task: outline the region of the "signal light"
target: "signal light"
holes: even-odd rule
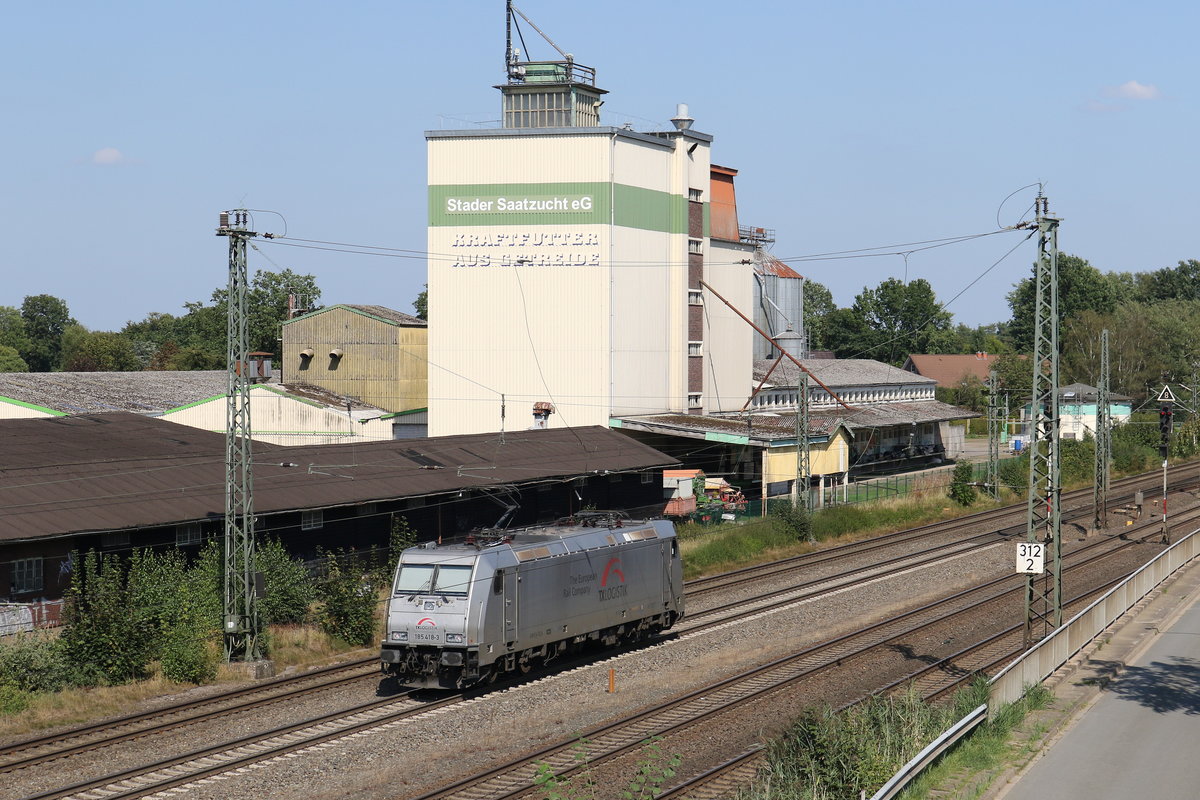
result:
[[[1164,404],[1160,406],[1159,418],[1160,426],[1160,432],[1165,443],[1169,439],[1172,428],[1172,418],[1173,414],[1171,405]]]

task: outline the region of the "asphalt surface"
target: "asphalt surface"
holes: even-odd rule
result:
[[[1154,636],[1143,650],[1103,683],[1103,687],[1038,758],[997,796],[1009,800],[1062,800],[1112,798],[1142,798],[1191,800],[1200,796],[1200,601],[1193,587],[1187,602]]]

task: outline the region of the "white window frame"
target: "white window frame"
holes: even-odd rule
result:
[[[688,393],[687,397],[689,409],[698,409],[703,408],[702,393],[698,392]]]
[[[698,341],[689,341],[687,346],[688,350],[688,357],[699,357],[703,356],[703,340]]]
[[[651,473],[647,472],[642,472],[640,478],[641,484],[646,485],[653,484],[655,476]]]
[[[175,527],[175,540],[176,546],[187,546],[200,544],[203,540],[203,533],[201,523],[197,521],[178,524]]]
[[[694,254],[703,255],[703,240],[699,238],[693,238],[689,237],[688,242],[688,254]]]
[[[703,293],[702,289],[689,289],[687,292],[687,299],[688,305],[697,306],[701,306],[704,304],[703,299]]]
[[[34,558],[16,559],[12,561],[11,584],[13,594],[22,594],[42,591],[44,587],[43,559],[39,557]]]
[[[319,509],[317,510],[309,510],[301,512],[301,530],[315,530],[323,528],[324,524],[323,514],[323,510]]]
[[[703,190],[701,189],[688,187],[688,200],[694,202],[702,202],[703,196]]]

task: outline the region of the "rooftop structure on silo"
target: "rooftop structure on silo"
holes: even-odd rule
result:
[[[507,5],[505,70],[507,83],[497,86],[503,96],[503,128],[587,128],[599,126],[599,109],[604,104],[600,96],[608,92],[595,86],[596,69],[576,63],[573,55],[562,50],[510,1]],[[512,32],[516,21],[513,14],[521,16],[563,59],[552,61],[530,61],[521,59],[521,51],[512,47]],[[524,40],[518,27],[517,32],[522,44]]]

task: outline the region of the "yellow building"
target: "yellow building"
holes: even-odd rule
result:
[[[392,412],[402,412],[428,407],[428,365],[427,329],[425,321],[382,306],[338,304],[283,322],[283,360],[279,372],[280,382],[290,386],[312,385],[341,396],[354,398]]]

